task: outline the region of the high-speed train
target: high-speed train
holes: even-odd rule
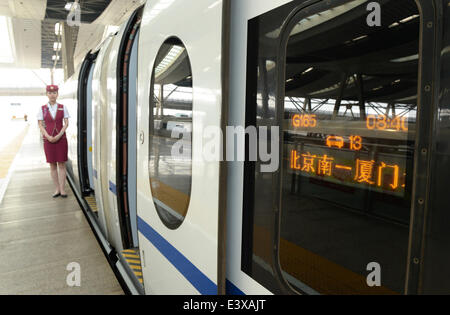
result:
[[[69,127],[69,181],[107,256],[129,291],[134,294],[258,294],[450,294],[450,193],[446,183],[450,177],[450,0],[149,0],[114,34],[87,55],[74,76],[65,83],[59,99],[78,117]]]

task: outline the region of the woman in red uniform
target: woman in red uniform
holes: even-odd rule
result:
[[[51,169],[51,175],[56,189],[53,198],[61,197],[68,198],[65,190],[66,176],[66,168],[65,164],[68,160],[68,144],[65,132],[69,125],[69,114],[65,106],[57,103],[58,91],[58,87],[54,85],[47,86],[47,94],[49,101],[47,105],[42,106],[38,114],[39,127],[44,138],[44,149],[47,161],[50,165]]]

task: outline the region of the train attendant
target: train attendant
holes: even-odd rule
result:
[[[63,105],[57,103],[59,87],[54,85],[49,85],[47,88],[47,96],[49,100],[48,104],[41,107],[38,113],[38,117],[39,127],[44,138],[44,149],[47,161],[50,165],[51,169],[51,175],[56,189],[53,198],[61,197],[68,198],[65,190],[66,176],[66,167],[65,165],[68,160],[68,144],[65,132],[69,125],[69,119],[70,117],[67,108]]]

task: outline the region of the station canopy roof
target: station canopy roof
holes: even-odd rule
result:
[[[54,28],[57,23],[66,21],[74,1],[54,0],[0,0],[0,40],[2,40],[2,52],[0,56],[0,68],[26,68],[30,69],[49,68],[62,68],[61,44],[61,36],[57,35],[58,28]],[[80,62],[87,52],[97,46],[104,37],[109,26],[117,26],[123,23],[134,10],[144,2],[143,0],[78,0],[81,11],[79,26],[72,26],[72,39],[74,50],[74,57],[75,65]]]

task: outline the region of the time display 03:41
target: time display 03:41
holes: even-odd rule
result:
[[[366,122],[367,128],[370,130],[395,130],[399,131],[408,132],[408,124],[407,117],[396,117],[391,119],[385,115],[378,116],[372,115],[368,115]]]
[[[404,132],[408,132],[408,122],[407,117],[403,116],[403,117],[398,116],[393,118],[389,118],[388,116],[384,115],[377,116],[375,115],[368,115],[366,121],[366,126],[368,130],[394,130]],[[292,116],[292,124],[294,128],[315,128],[318,124],[318,120],[317,115],[311,114],[297,114]]]

